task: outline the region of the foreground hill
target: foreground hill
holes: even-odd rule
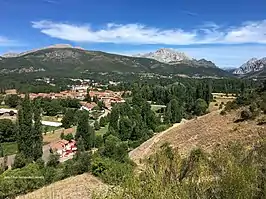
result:
[[[225,145],[232,141],[241,141],[241,143],[251,143],[258,138],[259,138],[262,133],[266,134],[265,126],[261,126],[257,125],[256,121],[249,121],[238,123],[233,123],[239,117],[240,111],[233,111],[224,116],[220,115],[220,110],[218,110],[192,120],[186,121],[180,124],[175,125],[169,129],[155,136],[141,145],[137,148],[130,152],[130,158],[138,164],[144,159],[148,157],[152,154],[159,150],[161,146],[165,143],[169,143],[173,148],[177,148],[181,154],[186,154],[195,148],[200,148],[206,151],[210,151],[218,145]]]
[[[68,199],[82,199],[87,198],[87,199],[91,198],[92,194],[95,192],[99,193],[100,192],[105,190],[109,187],[100,181],[100,180],[93,176],[89,174],[86,173],[84,174],[73,177],[68,178],[64,180],[56,182],[46,187],[44,187],[33,192],[25,195],[23,196],[18,196],[17,199],[63,199],[61,198]]]
[[[51,75],[70,76],[70,75],[93,72],[103,72],[140,73],[144,72],[164,74],[179,74],[209,76],[230,76],[230,73],[216,67],[205,67],[210,63],[207,61],[201,60],[196,68],[193,62],[188,62],[172,64],[164,63],[157,61],[153,59],[137,57],[131,57],[97,51],[89,51],[78,48],[68,47],[64,46],[51,46],[51,47],[10,56],[2,57],[0,59],[0,73],[25,73],[23,72],[37,73],[40,75]]]

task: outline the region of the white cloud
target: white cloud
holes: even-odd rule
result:
[[[14,40],[11,40],[5,37],[1,36],[0,37],[0,46],[14,46],[18,45],[18,42]]]
[[[151,27],[141,24],[116,24],[112,23],[106,24],[102,29],[94,29],[87,25],[78,25],[66,23],[59,23],[51,21],[42,20],[33,22],[32,23],[33,28],[40,29],[41,32],[51,37],[76,42],[115,43],[122,44],[155,44],[178,45],[205,44],[230,44],[253,43],[257,43],[266,44],[266,20],[251,22],[246,22],[238,26],[225,28],[216,24],[211,22],[207,23],[200,27],[195,28],[190,31],[186,31],[180,28],[170,29],[160,29],[155,27]]]

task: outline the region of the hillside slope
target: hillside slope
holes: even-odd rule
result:
[[[231,76],[228,72],[222,70],[216,67],[204,67],[207,63],[203,62],[200,67],[194,68],[192,62],[176,64],[169,64],[160,62],[152,59],[137,57],[132,57],[113,54],[97,51],[90,51],[77,48],[53,48],[48,48],[35,51],[31,51],[27,53],[23,53],[19,56],[11,57],[2,57],[0,60],[0,73],[29,72],[34,72],[40,75],[50,75],[54,76],[58,75],[63,76],[70,76],[70,74],[78,74],[90,72],[118,72],[127,73],[136,72],[134,73],[144,72],[164,74],[183,74],[192,75],[215,76]]]
[[[89,174],[86,173],[84,174],[73,177],[68,178],[64,180],[56,182],[46,187],[44,187],[35,191],[30,193],[23,196],[18,196],[17,199],[63,199],[61,198],[68,199],[82,199],[87,198],[87,199],[91,198],[92,194],[97,191],[97,193],[104,191],[108,189],[108,186],[102,183],[100,180],[93,176]]]
[[[187,121],[181,124],[169,129],[166,131],[156,135],[159,139],[154,138],[154,137],[144,143],[137,148],[130,152],[130,158],[139,165],[142,159],[144,159],[148,157],[156,151],[165,143],[169,143],[173,148],[178,148],[181,154],[186,154],[194,148],[199,147],[207,151],[211,151],[215,146],[220,145],[224,145],[231,141],[240,141],[243,143],[248,143],[253,141],[257,138],[259,138],[259,135],[266,132],[265,126],[261,126],[257,125],[255,121],[250,121],[238,123],[233,123],[239,116],[239,111],[233,111],[224,116],[220,115],[220,110],[218,110],[192,120]]]

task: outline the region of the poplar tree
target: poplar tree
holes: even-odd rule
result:
[[[18,149],[21,154],[22,154],[27,158],[33,158],[33,145],[32,126],[32,115],[33,117],[32,110],[32,105],[29,98],[29,95],[27,94],[22,102],[21,108],[20,109],[18,113],[18,134],[17,138],[18,144]]]
[[[81,114],[78,120],[77,130],[75,139],[77,140],[81,137],[84,141],[84,146],[86,150],[90,149],[91,145],[91,136],[89,131],[89,127],[88,118],[86,113],[81,113]]]
[[[34,160],[38,160],[37,159],[42,157],[43,152],[42,147],[43,140],[42,131],[41,114],[41,110],[39,105],[37,105],[34,109],[34,126],[32,134],[33,139],[32,140],[33,152],[33,156]]]

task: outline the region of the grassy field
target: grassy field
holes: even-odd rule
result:
[[[76,130],[76,127],[73,127],[69,129],[60,128],[54,131],[54,133],[52,132],[50,132],[45,135],[43,135],[43,142],[49,143],[59,141],[61,139],[60,136],[63,131],[65,134],[65,135],[70,132],[74,134],[75,134]]]
[[[10,142],[6,143],[2,143],[2,146],[4,151],[4,155],[6,156],[16,154],[18,151],[18,147],[16,142]]]
[[[224,106],[227,102],[232,101],[236,98],[231,94],[227,94],[229,95],[227,97],[226,94],[222,93],[212,93],[215,101],[211,102],[209,106],[209,110],[210,112],[215,111],[219,109],[219,105],[222,104],[224,104]]]
[[[164,105],[151,105],[151,110],[155,112],[162,108],[167,107]]]
[[[100,127],[102,128],[94,133],[97,135],[103,135],[108,131],[108,127],[109,125],[104,126],[106,127]]]
[[[49,132],[52,132],[61,128],[62,127],[56,127],[43,125],[43,132],[47,132],[45,133]]]
[[[0,104],[0,108],[8,108],[6,109],[10,108],[10,107],[6,105]]]
[[[44,121],[56,122],[60,122],[62,119],[62,117],[58,116],[60,117],[54,116],[43,116],[42,119]]]

